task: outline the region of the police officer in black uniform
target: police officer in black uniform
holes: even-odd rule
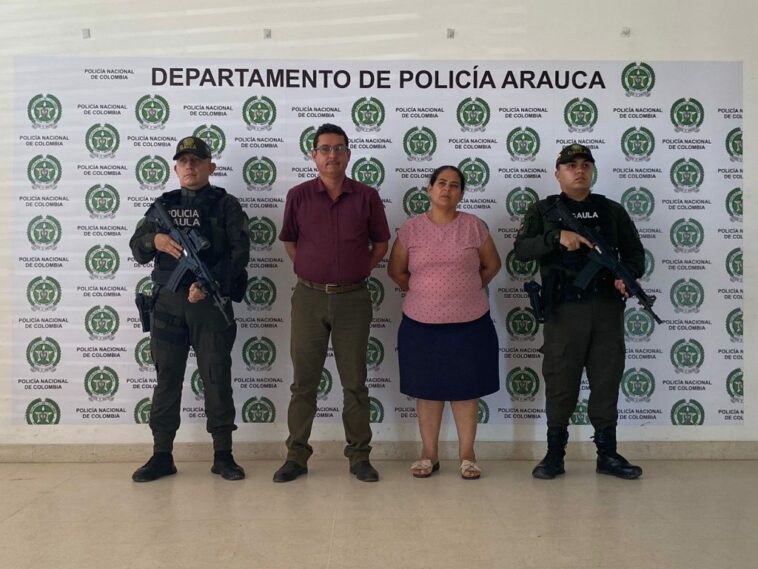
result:
[[[236,325],[230,300],[224,306],[228,320],[195,281],[195,276],[189,270],[176,293],[165,287],[182,254],[181,246],[153,221],[149,211],[129,242],[136,261],[143,264],[154,261],[152,274],[154,302],[151,319],[151,349],[157,372],[157,384],[154,390],[149,422],[154,438],[154,454],[145,465],[136,470],[132,477],[135,482],[148,482],[176,472],[172,454],[174,437],[180,423],[181,392],[190,345],[194,348],[200,375],[203,381],[207,427],[213,438],[214,454],[212,472],[228,480],[244,479],[245,472],[234,460],[232,454],[232,432],[236,429],[231,380],[231,352],[236,336]],[[196,228],[211,244],[199,254],[216,279],[222,294],[239,301],[244,292],[249,252],[248,220],[238,200],[223,189],[209,184],[209,178],[216,168],[208,144],[196,137],[185,137],[177,145],[174,170],[182,188],[164,194],[159,198],[179,229]]]
[[[644,273],[644,250],[635,226],[621,205],[603,196],[590,191],[594,160],[590,149],[579,144],[563,147],[557,158],[555,175],[562,193],[539,201],[528,210],[515,241],[515,255],[522,261],[539,260],[545,318],[542,370],[546,389],[547,440],[549,452],[533,471],[533,477],[549,480],[564,473],[564,458],[568,435],[569,418],[575,409],[580,391],[582,372],[586,369],[590,390],[588,414],[595,431],[594,439],[597,449],[597,472],[627,479],[639,478],[643,469],[630,463],[616,450],[617,403],[625,356],[623,320],[626,292],[623,281],[615,278],[607,269],[599,269],[588,283],[576,281],[588,262],[586,254],[592,244],[579,234],[569,231],[549,219],[549,207],[560,199],[580,222],[601,234],[628,269],[638,278]]]

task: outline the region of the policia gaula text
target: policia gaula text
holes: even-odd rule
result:
[[[597,450],[597,472],[627,479],[640,478],[643,469],[630,463],[616,451],[616,437],[618,392],[624,369],[625,351],[623,321],[625,300],[631,293],[647,303],[650,311],[654,299],[641,293],[636,281],[644,273],[644,250],[633,222],[620,204],[590,190],[594,161],[590,149],[578,143],[563,147],[557,158],[555,175],[562,192],[535,203],[526,213],[514,245],[516,257],[521,261],[538,260],[542,285],[541,294],[537,294],[538,285],[534,282],[527,290],[535,307],[535,314],[544,318],[543,375],[546,390],[547,454],[533,470],[533,477],[549,480],[564,473],[564,460],[569,420],[578,403],[582,373],[586,369],[590,390],[587,414],[595,430],[594,439]],[[615,263],[597,262],[599,248],[588,237],[594,235],[602,236],[603,250],[624,268],[619,272]],[[579,224],[574,232],[564,223],[568,218]]]
[[[149,423],[154,440],[154,453],[147,463],[135,471],[132,477],[135,482],[145,482],[176,473],[172,452],[175,435],[180,423],[181,393],[190,346],[194,348],[199,373],[202,379],[208,432],[212,434],[214,453],[212,472],[228,480],[241,480],[246,474],[232,457],[232,432],[236,429],[231,380],[231,352],[236,336],[232,302],[242,300],[247,278],[246,267],[249,261],[248,219],[238,200],[223,189],[209,184],[209,178],[215,169],[210,148],[201,138],[187,137],[179,141],[174,158],[174,170],[182,188],[162,194],[149,209],[130,240],[130,246],[136,260],[143,265],[154,260],[152,297],[137,296],[144,331],[150,330],[150,346],[157,373],[157,382],[152,398]]]

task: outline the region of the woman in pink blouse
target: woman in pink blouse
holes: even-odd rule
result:
[[[463,196],[465,183],[461,170],[453,166],[442,166],[433,173],[427,190],[431,203],[430,211],[405,222],[398,232],[388,264],[388,274],[406,293],[403,305],[403,317],[398,332],[398,349],[401,393],[417,398],[417,415],[422,441],[422,457],[411,465],[412,475],[419,478],[429,477],[439,469],[438,442],[445,400],[450,402],[458,434],[461,477],[468,480],[480,478],[481,469],[476,462],[474,450],[479,398],[499,390],[498,338],[489,313],[489,303],[485,288],[501,267],[501,261],[485,223],[473,215],[456,210]]]

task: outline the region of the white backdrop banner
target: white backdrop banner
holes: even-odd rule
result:
[[[742,64],[725,62],[406,61],[402,62],[73,58],[21,58],[16,61],[15,164],[13,183],[14,311],[13,413],[15,423],[104,425],[147,422],[155,376],[146,335],[141,332],[134,302],[135,291],[150,290],[149,269],[134,262],[127,243],[136,225],[154,198],[176,187],[171,158],[178,139],[193,133],[210,142],[218,168],[211,181],[238,197],[250,218],[251,248],[250,278],[244,302],[236,306],[239,331],[233,354],[233,384],[240,423],[285,421],[291,379],[289,297],[296,278],[278,238],[287,189],[316,175],[308,153],[316,127],[328,121],[346,129],[353,151],[349,174],[379,190],[392,229],[430,206],[424,190],[432,169],[443,164],[459,165],[468,179],[462,208],[481,217],[488,224],[505,266],[488,288],[492,314],[500,337],[502,390],[480,401],[480,423],[544,423],[544,387],[540,369],[541,333],[522,287],[537,271],[536,263],[520,263],[512,256],[512,242],[526,208],[538,199],[559,191],[554,175],[554,159],[561,146],[577,141],[592,148],[597,161],[592,190],[621,202],[637,224],[646,250],[645,289],[659,298],[654,308],[666,322],[659,326],[631,300],[626,309],[627,365],[620,393],[620,424],[685,426],[729,424],[743,421],[742,320]],[[395,334],[401,315],[402,293],[387,276],[383,262],[369,281],[375,312],[367,354],[373,422],[415,422],[414,401],[399,393]],[[341,410],[339,380],[331,352],[323,372],[318,398],[318,421],[339,422]],[[191,355],[182,404],[183,421],[204,422],[202,383]],[[571,422],[587,424],[587,381]]]

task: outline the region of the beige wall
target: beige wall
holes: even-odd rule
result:
[[[0,346],[0,444],[30,443],[114,443],[147,442],[150,436],[144,426],[26,428],[10,425],[10,325],[13,258],[7,228],[13,201],[11,193],[13,73],[15,55],[180,56],[249,58],[354,59],[496,59],[672,61],[681,60],[744,61],[745,205],[747,212],[744,229],[745,289],[745,335],[746,421],[742,427],[705,427],[685,429],[666,427],[625,429],[622,439],[658,441],[758,440],[758,390],[752,389],[752,369],[758,362],[753,347],[756,293],[750,287],[756,282],[755,239],[757,225],[748,221],[755,204],[753,148],[758,148],[758,43],[753,25],[758,19],[758,4],[742,1],[670,0],[623,2],[608,0],[479,1],[317,0],[306,1],[168,0],[149,2],[145,0],[0,0],[0,260],[0,336],[6,340]],[[543,428],[484,425],[479,432],[482,440],[541,440]],[[239,436],[247,440],[281,440],[285,425],[275,424],[246,429]],[[415,426],[384,425],[377,431],[377,440],[408,440],[416,437]],[[203,425],[186,425],[180,432],[180,441],[206,441]],[[313,435],[319,439],[342,439],[341,425],[320,425]],[[455,28],[455,39],[446,39],[446,28]],[[272,39],[263,40],[263,28],[272,30]],[[91,39],[82,39],[82,28],[91,30]]]

